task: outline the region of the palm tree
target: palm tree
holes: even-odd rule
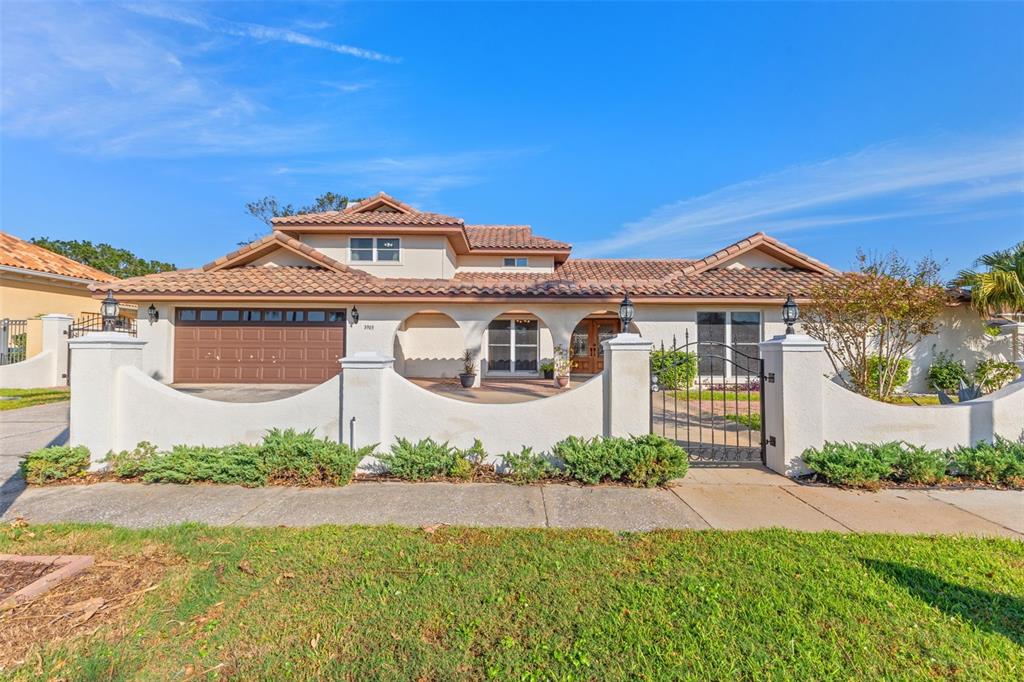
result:
[[[1010,248],[982,256],[974,262],[975,266],[985,266],[987,271],[962,270],[952,284],[970,288],[971,305],[983,314],[1003,317],[1019,324],[1024,313],[1024,240]],[[1018,330],[1014,327],[1014,356],[1019,358],[1018,345]]]

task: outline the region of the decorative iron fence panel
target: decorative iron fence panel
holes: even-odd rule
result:
[[[69,340],[83,335],[90,332],[104,331],[104,321],[101,313],[82,313],[68,328],[66,332]],[[137,318],[122,315],[113,320],[112,331],[125,333],[133,337],[137,336]],[[72,353],[69,345],[67,351],[67,371],[65,375],[66,382],[70,387],[72,364]]]
[[[766,438],[762,427],[764,420],[764,364],[762,359],[734,346],[716,341],[690,341],[688,331],[681,346],[673,339],[672,347],[666,348],[663,344],[653,352],[651,364],[651,432],[675,441],[687,451],[693,464],[721,464],[764,463]]]
[[[1,319],[0,324],[0,366],[20,362],[26,359],[27,343],[27,320]]]

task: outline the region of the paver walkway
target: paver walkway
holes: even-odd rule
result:
[[[60,423],[61,406],[51,405],[1,413],[0,519],[25,518],[33,522],[103,522],[130,527],[147,527],[192,521],[218,525],[256,526],[342,524],[454,525],[569,528],[590,527],[635,531],[660,528],[733,529],[780,527],[810,531],[926,533],[1000,536],[1024,539],[1024,491],[964,490],[886,490],[874,494],[803,485],[761,468],[693,468],[683,480],[664,488],[586,487],[571,485],[517,486],[507,484],[358,482],[342,488],[243,488],[238,486],[101,483],[93,485],[26,487],[16,472],[19,455],[66,436]]]

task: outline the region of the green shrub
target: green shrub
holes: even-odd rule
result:
[[[20,471],[28,483],[39,484],[66,479],[83,475],[87,472],[90,462],[90,451],[84,446],[56,446],[37,450],[28,454],[20,463]]]
[[[104,460],[108,465],[111,472],[116,476],[122,478],[132,478],[140,476],[152,466],[151,459],[158,456],[156,445],[142,440],[133,450],[116,453],[110,451]]]
[[[268,480],[280,482],[295,482],[308,485],[322,484],[343,485],[350,481],[360,460],[373,453],[374,445],[355,450],[345,444],[315,437],[314,431],[298,432],[291,428],[283,430],[273,429],[268,432],[259,448],[263,468]]]
[[[867,359],[869,384],[869,389],[874,397],[888,398],[891,390],[887,391],[885,395],[879,396],[879,388],[882,374],[887,371],[890,360],[885,359],[877,355],[872,355]],[[902,386],[908,382],[911,363],[910,358],[899,358],[897,366],[890,389],[894,389]]]
[[[972,446],[963,446],[950,451],[951,467],[961,477],[993,484],[1000,484],[1018,487],[1024,486],[1024,443],[1010,441],[1003,438],[997,438],[994,443],[982,441]]]
[[[803,453],[803,462],[813,471],[832,483],[843,486],[876,488],[881,480],[893,477],[895,464],[902,451],[901,443],[895,442],[876,445],[859,443],[826,442],[820,449],[810,448]]]
[[[903,443],[896,455],[893,467],[893,477],[897,480],[916,484],[933,485],[942,482],[946,477],[949,459],[945,452]]]
[[[223,484],[234,484],[252,487],[266,485],[267,477],[258,445],[235,444],[222,447],[176,445],[168,452],[159,454],[141,461],[139,477],[146,483],[190,483],[199,481]]]
[[[685,388],[693,383],[697,375],[698,363],[696,353],[673,350],[656,350],[651,353],[651,372],[658,380],[659,386],[664,390]]]
[[[584,439],[573,436],[558,443],[553,448],[554,454],[564,462],[567,474],[584,483],[595,484],[605,481],[620,481],[635,485],[651,487],[685,475],[688,467],[687,455],[684,450],[675,443],[660,436],[650,434],[628,438],[617,437]]]
[[[986,359],[978,362],[973,374],[975,384],[986,394],[998,390],[1016,378],[1020,372],[1018,366],[1011,362],[1001,362],[990,359]]]
[[[531,447],[524,446],[519,452],[506,452],[502,457],[504,465],[509,469],[508,474],[513,482],[519,484],[529,484],[555,475],[556,469],[543,453],[535,453]]]
[[[437,476],[449,476],[460,467],[459,460],[465,460],[463,452],[445,442],[440,444],[428,437],[416,443],[400,438],[391,446],[390,452],[382,454],[379,458],[387,467],[392,476],[413,481],[428,479]]]
[[[961,379],[966,383],[968,379],[968,373],[962,362],[954,360],[951,354],[946,351],[938,352],[929,368],[927,378],[930,388],[937,391],[941,390],[951,394],[959,389]]]

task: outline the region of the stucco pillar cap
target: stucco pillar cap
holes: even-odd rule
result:
[[[379,369],[392,367],[394,362],[394,358],[372,351],[361,351],[340,359],[342,369]]]
[[[631,333],[621,333],[616,336],[603,342],[602,345],[611,350],[647,350],[653,347],[652,342],[642,338],[639,334]]]
[[[791,334],[787,335],[780,335],[759,343],[759,347],[763,351],[786,352],[813,352],[822,351],[825,347],[825,343],[807,335],[803,334]]]
[[[68,345],[73,349],[85,348],[100,349],[142,349],[148,342],[121,332],[92,332],[68,341]]]

